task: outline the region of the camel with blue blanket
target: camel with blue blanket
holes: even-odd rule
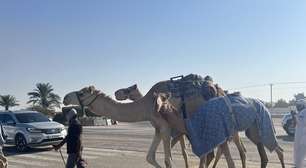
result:
[[[265,152],[264,147],[268,148],[271,152],[276,151],[280,160],[282,167],[285,167],[284,163],[283,152],[277,141],[273,124],[270,113],[269,112],[262,102],[256,99],[246,98],[237,94],[229,95],[222,97],[218,97],[211,99],[205,104],[202,106],[187,119],[183,119],[176,108],[168,101],[170,96],[168,93],[160,93],[156,95],[156,112],[161,114],[161,115],[169,124],[172,127],[187,135],[192,146],[193,152],[201,159],[199,167],[200,168],[208,167],[206,163],[207,158],[207,154],[214,150],[218,145],[223,151],[227,161],[228,167],[232,168],[236,167],[231,157],[227,142],[234,134],[240,131],[246,131],[246,135],[251,141],[257,145],[262,161],[261,167],[266,168],[268,161],[267,156]],[[257,134],[253,135],[255,131]]]

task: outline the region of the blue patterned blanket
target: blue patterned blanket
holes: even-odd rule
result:
[[[234,95],[230,95],[225,97],[219,97],[211,99],[189,118],[185,120],[189,139],[192,146],[192,149],[195,154],[200,157],[202,155],[212,151],[213,149],[227,140],[237,131],[244,131],[252,127],[252,128],[256,127],[258,131],[259,139],[271,152],[278,146],[270,113],[261,101],[254,99],[245,98],[241,96]]]

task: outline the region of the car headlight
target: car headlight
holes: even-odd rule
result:
[[[42,130],[41,129],[33,128],[26,128],[28,132],[33,133],[42,133]]]

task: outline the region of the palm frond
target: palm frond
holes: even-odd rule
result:
[[[14,96],[10,95],[4,95],[0,96],[0,106],[6,107],[5,108],[7,111],[9,108],[10,107],[18,106],[20,104],[16,103],[18,102]]]
[[[60,107],[61,102],[60,101],[61,97],[54,93],[53,94],[54,89],[53,89],[51,84],[49,83],[37,83],[35,89],[33,89],[33,92],[29,92],[28,94],[30,101],[29,99],[28,103],[32,103],[38,105],[43,108],[46,109],[53,108],[54,106],[56,107]]]

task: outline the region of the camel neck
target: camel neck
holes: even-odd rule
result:
[[[108,97],[102,95],[97,98],[97,100],[90,105],[89,108],[91,111],[98,115],[105,116],[111,118],[111,119],[123,122],[132,122],[147,121],[151,120],[149,116],[152,114],[153,106],[153,101],[149,101],[151,100],[146,96],[135,102],[129,103],[119,103]]]

